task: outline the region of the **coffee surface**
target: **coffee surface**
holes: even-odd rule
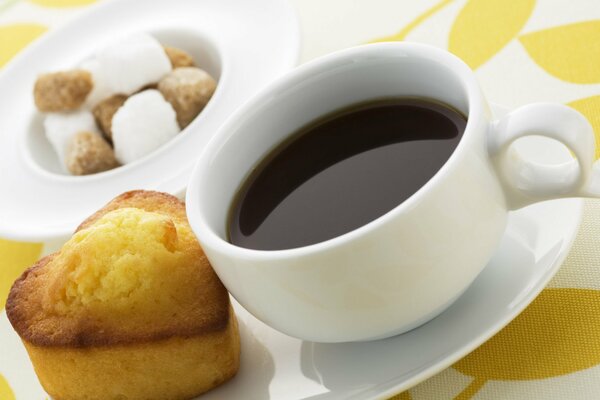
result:
[[[330,114],[302,128],[263,159],[245,181],[234,199],[229,215],[228,228],[229,242],[241,247],[264,250],[290,249],[325,241],[356,229],[387,213],[422,187],[446,162],[458,144],[466,125],[466,117],[448,106],[423,99],[405,98],[380,100],[356,105]]]

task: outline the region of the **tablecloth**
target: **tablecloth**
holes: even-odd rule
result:
[[[473,68],[489,100],[511,108],[534,101],[553,101],[567,104],[583,113],[589,119],[600,139],[600,1],[590,0],[293,0],[302,26],[302,62],[335,50],[362,43],[386,40],[403,40],[427,43],[446,49],[461,57]],[[600,399],[600,215],[600,202],[586,199],[582,224],[571,251],[556,277],[534,302],[515,320],[497,335],[453,366],[413,388],[397,396],[393,399]],[[44,33],[75,17],[96,0],[0,0],[0,69],[18,52]],[[55,249],[59,243],[21,243],[0,239],[0,313],[3,309],[7,293],[15,278],[41,255]],[[0,400],[16,400],[9,381],[0,374]],[[600,157],[600,145],[595,155]]]

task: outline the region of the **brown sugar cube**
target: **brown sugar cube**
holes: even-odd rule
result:
[[[156,81],[155,83],[151,83],[146,85],[140,89],[136,92],[134,93],[139,93],[144,91],[147,90],[157,90],[158,88],[158,84]]]
[[[175,69],[168,74],[159,82],[158,89],[166,100],[171,104],[177,115],[177,120],[181,129],[185,128],[199,113],[206,105],[212,96],[216,88],[216,82],[208,73],[201,69],[194,67],[184,67]]]
[[[91,91],[93,87],[93,82],[91,74],[87,71],[83,70],[74,70],[70,71],[58,72],[40,75],[34,85],[34,98],[37,108],[42,112],[54,112],[71,111],[80,107],[84,102],[87,96]]]
[[[103,100],[94,107],[92,111],[96,122],[107,138],[112,139],[112,119],[114,115],[127,99],[126,95],[117,94]]]
[[[80,132],[73,136],[69,142],[65,158],[65,162],[68,170],[74,175],[85,175],[92,174],[112,169],[120,165],[116,159],[112,148],[102,137],[95,133],[85,131]]]
[[[183,67],[191,67],[195,66],[193,58],[186,52],[182,50],[177,48],[164,46],[165,53],[166,53],[171,63],[173,69]]]

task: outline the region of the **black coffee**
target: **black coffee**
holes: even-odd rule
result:
[[[233,202],[228,223],[230,242],[241,247],[264,250],[289,249],[313,244],[336,237],[360,227],[390,211],[422,187],[446,162],[459,142],[466,125],[466,116],[445,105],[422,99],[404,98],[381,100],[357,105],[337,111],[304,127],[260,162],[242,186]]]

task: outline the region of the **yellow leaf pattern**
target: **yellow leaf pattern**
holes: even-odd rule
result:
[[[16,242],[0,239],[0,312],[4,309],[5,304],[8,293],[12,284],[15,280],[23,271],[26,268],[33,264],[39,257],[42,251],[43,245],[40,243],[30,243]]]
[[[592,126],[594,130],[596,138],[596,145],[595,158],[600,160],[600,95],[598,96],[594,96],[582,99],[569,103],[568,105],[583,114],[588,120]]]
[[[28,0],[40,6],[49,7],[71,7],[82,6],[90,4],[95,2],[98,0]]]
[[[574,83],[600,83],[600,20],[592,20],[548,29],[524,35],[519,38],[524,47],[536,63],[548,73],[562,80]]]
[[[389,399],[390,400],[412,400],[412,396],[411,398],[409,391],[405,391]]]
[[[13,24],[15,25],[0,26],[0,67],[7,63],[10,59],[28,44],[46,31],[46,27],[35,24]]]
[[[525,24],[532,12],[535,5],[535,0],[508,1],[504,0],[470,0],[460,12],[451,29],[448,46],[449,51],[463,59],[471,68],[476,69],[491,58],[515,37]]]
[[[589,368],[600,363],[600,291],[585,289],[567,288],[545,289],[536,300],[519,316],[510,324],[487,342],[453,366],[457,370],[474,378],[473,382],[457,399],[468,399],[489,380],[523,380],[542,379],[570,373]]]
[[[0,376],[0,399],[3,400],[15,400],[15,396],[13,392],[8,383],[2,375],[1,373]]]
[[[392,35],[380,38],[372,41],[374,42],[401,41],[415,28],[421,24],[427,19],[433,15],[441,9],[452,2],[454,0],[441,0],[441,1],[415,18],[412,22],[407,25],[397,33]]]

